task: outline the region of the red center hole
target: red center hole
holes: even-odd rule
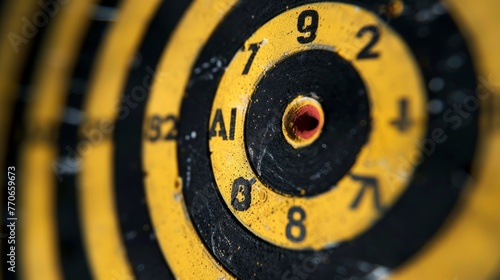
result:
[[[305,105],[296,111],[293,117],[293,130],[296,135],[303,139],[308,139],[314,136],[317,132],[319,128],[320,113],[316,107],[311,105]]]

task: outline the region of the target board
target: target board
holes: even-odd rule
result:
[[[494,1],[313,1],[309,0],[267,1],[254,0],[136,1],[55,0],[29,4],[24,0],[4,6],[2,28],[22,35],[1,45],[4,100],[1,123],[3,168],[14,166],[14,174],[2,193],[4,226],[16,217],[16,274],[7,271],[10,264],[3,262],[4,278],[35,279],[364,279],[493,279],[500,276],[499,170],[500,136],[500,56],[496,50],[499,5]],[[31,39],[23,35],[27,23],[18,23],[18,14],[26,15],[37,30]],[[2,254],[9,254],[10,246],[2,240]],[[7,209],[14,196],[15,212]],[[22,52],[12,57],[13,45]]]

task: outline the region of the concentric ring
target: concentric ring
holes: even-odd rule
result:
[[[189,135],[195,132],[197,137],[188,141],[180,137],[178,149],[180,172],[184,181],[190,181],[183,190],[190,215],[199,234],[215,256],[231,271],[236,272],[238,277],[246,278],[255,277],[279,277],[291,266],[300,264],[299,257],[314,256],[312,251],[295,252],[272,246],[252,236],[240,228],[219,197],[204,155],[208,154],[205,132],[209,126],[208,118],[194,121],[187,113],[195,111],[205,116],[209,113],[208,105],[217,87],[218,75],[213,75],[212,79],[199,79],[196,73],[191,78],[181,110],[181,120],[178,131],[180,136]],[[467,172],[474,153],[477,122],[473,122],[452,133],[450,126],[439,127],[436,118],[431,116],[428,125],[428,137],[435,128],[440,128],[449,135],[447,147],[440,146],[419,166],[407,190],[390,211],[380,221],[364,234],[347,244],[342,244],[334,249],[323,250],[336,255],[329,260],[352,258],[390,268],[396,267],[409,257],[428,240],[452,208],[459,193],[453,184],[460,185],[464,182],[450,182],[448,175],[457,170]],[[252,9],[253,5],[242,1],[225,19],[199,56],[196,66],[201,67],[203,63],[213,57],[226,61],[234,55],[252,31],[283,10],[280,6],[264,10]],[[460,36],[454,24],[446,14],[441,15],[438,21],[427,22],[418,22],[410,12],[389,23],[407,42],[417,59],[429,54],[418,46],[434,46],[433,52],[438,56],[443,55],[451,46],[414,38],[415,28],[431,25],[430,31],[441,35]],[[475,89],[474,71],[467,59],[465,65],[453,73],[464,78],[454,83],[445,83],[446,90],[438,93],[428,92],[430,98],[461,88]],[[438,73],[444,80],[451,78],[446,69],[439,69],[439,58],[421,69],[425,80],[430,81]],[[461,157],[451,163],[442,156],[457,145],[451,143],[470,143],[460,148]],[[233,248],[222,239],[210,239],[214,231],[219,235],[228,236],[232,244],[238,244],[239,248]],[[209,202],[201,207],[193,204],[194,197],[204,196]],[[349,267],[345,272],[349,275],[366,274],[355,267]],[[420,178],[426,173],[441,179],[434,182],[428,182]],[[234,26],[248,26],[250,30],[246,32],[231,32]],[[328,271],[335,275],[335,265],[331,264],[316,271]],[[213,45],[222,43],[228,47],[219,53]],[[408,3],[409,11],[417,11],[422,8]],[[238,34],[227,42],[223,34]],[[444,166],[443,173],[435,174],[436,166]],[[260,259],[258,266],[249,265],[251,259]],[[468,53],[462,43],[461,51]],[[395,240],[402,242],[406,246],[400,246]],[[259,266],[273,267],[273,271]],[[251,19],[247,14],[254,15],[256,20]],[[295,1],[289,8],[300,4]],[[464,141],[464,136],[469,137],[470,141]],[[256,247],[260,250],[250,249]]]

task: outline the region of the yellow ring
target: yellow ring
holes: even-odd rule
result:
[[[79,193],[80,208],[82,219],[82,228],[86,250],[93,276],[98,279],[134,279],[133,273],[127,258],[119,226],[115,200],[115,190],[113,180],[113,160],[114,146],[112,140],[112,136],[122,93],[122,88],[126,80],[130,65],[130,60],[138,47],[149,22],[161,2],[157,0],[144,2],[135,0],[127,0],[122,3],[117,21],[111,26],[108,35],[98,56],[96,66],[90,80],[89,92],[83,108],[86,118],[79,131],[80,136],[79,145],[88,147],[77,151],[82,167],[77,179],[80,184]]]
[[[500,212],[500,188],[498,184],[500,177],[498,172],[500,165],[498,156],[500,152],[500,77],[500,54],[497,49],[499,43],[498,30],[500,23],[497,13],[500,8],[500,2],[493,0],[487,0],[480,3],[472,0],[445,0],[453,17],[468,40],[468,44],[472,51],[475,66],[479,69],[477,91],[488,97],[481,101],[480,109],[481,121],[477,154],[475,158],[472,175],[478,180],[468,183],[467,190],[463,195],[455,210],[445,222],[443,227],[425,247],[392,275],[390,279],[400,280],[435,279],[497,279],[500,275],[500,221],[498,217]],[[495,126],[491,129],[484,125],[489,121]],[[494,103],[492,110],[481,110]]]
[[[62,273],[58,245],[58,239],[56,217],[56,190],[57,180],[54,165],[58,160],[59,148],[55,139],[49,140],[30,137],[30,132],[41,130],[43,135],[57,136],[52,133],[61,121],[72,70],[75,65],[78,52],[90,22],[93,0],[77,0],[65,4],[64,9],[60,7],[61,13],[55,20],[53,27],[49,29],[49,34],[44,38],[43,57],[36,65],[32,105],[27,107],[25,120],[27,124],[28,136],[21,148],[19,175],[19,182],[23,189],[21,198],[23,207],[19,216],[22,217],[22,231],[25,235],[20,235],[20,250],[21,262],[24,268],[22,272],[25,279],[62,279]]]
[[[198,53],[224,16],[237,1],[231,0],[215,1],[208,5],[205,0],[196,0],[191,6],[177,27],[169,45],[162,57],[156,72],[155,81],[148,101],[144,126],[146,138],[143,142],[143,165],[147,174],[145,181],[148,204],[155,230],[156,235],[163,253],[175,277],[181,279],[233,279],[230,273],[226,271],[211,255],[204,245],[192,225],[184,203],[182,188],[183,183],[178,173],[177,150],[175,139],[154,142],[148,141],[149,120],[154,116],[167,117],[178,119],[181,101],[194,63]],[[162,135],[170,133],[173,127],[171,122],[161,127]]]
[[[353,238],[370,227],[382,214],[374,205],[374,195],[368,185],[366,193],[354,210],[351,206],[356,197],[365,187],[358,177],[375,178],[378,183],[381,205],[386,208],[390,207],[403,191],[413,170],[403,170],[401,160],[408,158],[418,160],[420,153],[417,143],[423,137],[426,126],[426,98],[423,80],[414,57],[400,37],[374,14],[352,5],[339,3],[315,3],[288,10],[277,16],[259,28],[246,42],[244,48],[233,57],[219,85],[213,104],[210,120],[214,120],[215,114],[221,111],[226,123],[230,123],[229,114],[236,107],[234,140],[226,140],[222,137],[212,137],[209,141],[213,171],[219,189],[228,207],[243,225],[256,235],[279,246],[294,249],[321,249]],[[322,49],[336,52],[353,65],[365,83],[370,100],[373,123],[369,141],[361,150],[349,173],[360,177],[345,176],[328,192],[312,197],[291,197],[279,194],[259,181],[247,159],[243,133],[246,110],[255,86],[263,75],[274,65],[288,56],[309,49]],[[298,16],[303,11],[312,9],[319,13],[319,22],[315,40],[310,44],[303,45],[296,39],[303,34],[296,30]],[[246,211],[240,211],[231,206],[231,192],[233,181],[239,177],[256,180],[251,189],[251,205]],[[288,215],[293,207],[301,207],[307,214],[303,224],[306,231],[305,238],[299,241],[287,237],[287,228],[291,222]],[[356,36],[365,26],[377,26],[381,36],[372,51],[380,54],[376,60],[357,59],[357,55],[371,40],[370,36]],[[402,134],[392,123],[399,115],[399,100],[407,98],[409,117],[415,124]],[[249,59],[251,44],[261,43],[247,74],[241,75]],[[389,178],[386,174],[398,174]]]

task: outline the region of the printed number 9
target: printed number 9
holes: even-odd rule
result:
[[[309,36],[301,36],[297,37],[297,41],[302,44],[305,44],[313,42],[315,40],[318,27],[318,22],[319,16],[316,10],[305,10],[299,15],[297,24],[297,28],[299,32],[304,33]]]

